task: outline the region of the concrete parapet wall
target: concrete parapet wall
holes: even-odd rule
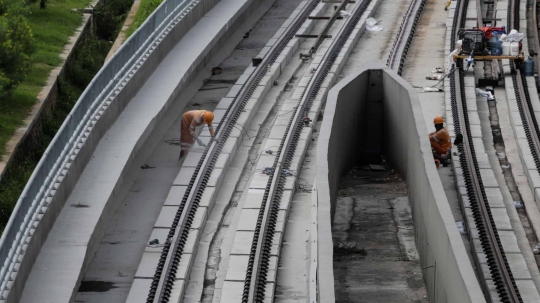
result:
[[[365,140],[367,131],[372,132],[377,130],[369,129],[371,119],[366,119],[369,113],[380,106],[382,110],[382,120],[380,124],[384,139],[381,144],[386,159],[406,181],[414,217],[416,243],[421,259],[424,277],[431,302],[486,302],[468,257],[461,237],[457,229],[441,182],[434,165],[427,131],[416,91],[393,71],[379,63],[373,63],[365,66],[336,85],[329,93],[317,151],[317,180],[319,235],[319,274],[320,296],[326,298],[325,302],[335,301],[333,284],[331,222],[336,205],[336,200],[341,178],[358,162],[359,152],[377,145]],[[382,105],[373,106],[381,101]]]

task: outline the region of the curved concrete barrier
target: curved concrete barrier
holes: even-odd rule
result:
[[[424,278],[431,302],[486,302],[456,226],[440,179],[434,165],[426,127],[417,93],[410,85],[393,71],[379,63],[369,63],[334,86],[328,95],[324,118],[320,132],[317,151],[317,177],[319,254],[318,267],[318,280],[320,302],[334,302],[333,248],[331,226],[335,209],[340,180],[351,168],[357,164],[360,157],[364,159],[377,156],[381,149],[387,160],[406,181],[414,219],[416,243],[420,255]]]

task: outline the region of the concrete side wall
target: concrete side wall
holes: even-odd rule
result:
[[[424,120],[416,91],[394,72],[379,63],[374,63],[363,67],[356,73],[344,79],[331,90],[328,97],[317,153],[317,182],[319,202],[319,227],[320,267],[319,271],[321,302],[335,301],[333,285],[331,222],[330,211],[335,210],[336,196],[341,178],[357,161],[358,149],[368,147],[364,144],[358,145],[365,133],[367,123],[363,123],[371,110],[365,105],[380,100],[382,92],[384,150],[388,161],[407,182],[415,226],[416,244],[421,257],[423,272],[431,302],[485,302],[484,298],[458,232],[438,174],[434,166]]]

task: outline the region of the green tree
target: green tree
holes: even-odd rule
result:
[[[99,38],[107,41],[114,42],[118,33],[122,27],[122,23],[125,18],[125,16],[129,11],[133,2],[128,0],[119,0],[117,1],[104,1],[102,2],[94,8],[93,16],[97,25],[96,29],[96,33]]]
[[[45,9],[46,8],[47,0],[39,0],[40,4],[40,8],[43,9]],[[31,5],[39,1],[37,0],[26,0],[26,3],[29,5]]]
[[[0,99],[10,93],[24,78],[30,65],[30,55],[33,49],[33,39],[31,31],[26,18],[28,11],[23,2],[18,0],[0,0]]]

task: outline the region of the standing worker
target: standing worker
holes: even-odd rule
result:
[[[181,134],[180,141],[181,149],[180,158],[187,154],[189,150],[193,144],[196,139],[198,144],[204,147],[206,146],[195,134],[196,127],[200,126],[206,123],[209,128],[210,135],[214,138],[214,130],[212,124],[214,118],[214,114],[210,111],[202,110],[192,110],[184,113],[181,122]]]
[[[429,134],[429,138],[431,145],[435,161],[438,167],[439,163],[442,163],[444,167],[449,166],[450,155],[450,151],[452,146],[451,139],[447,130],[443,126],[444,120],[442,116],[437,116],[434,120],[434,124],[436,131]]]

